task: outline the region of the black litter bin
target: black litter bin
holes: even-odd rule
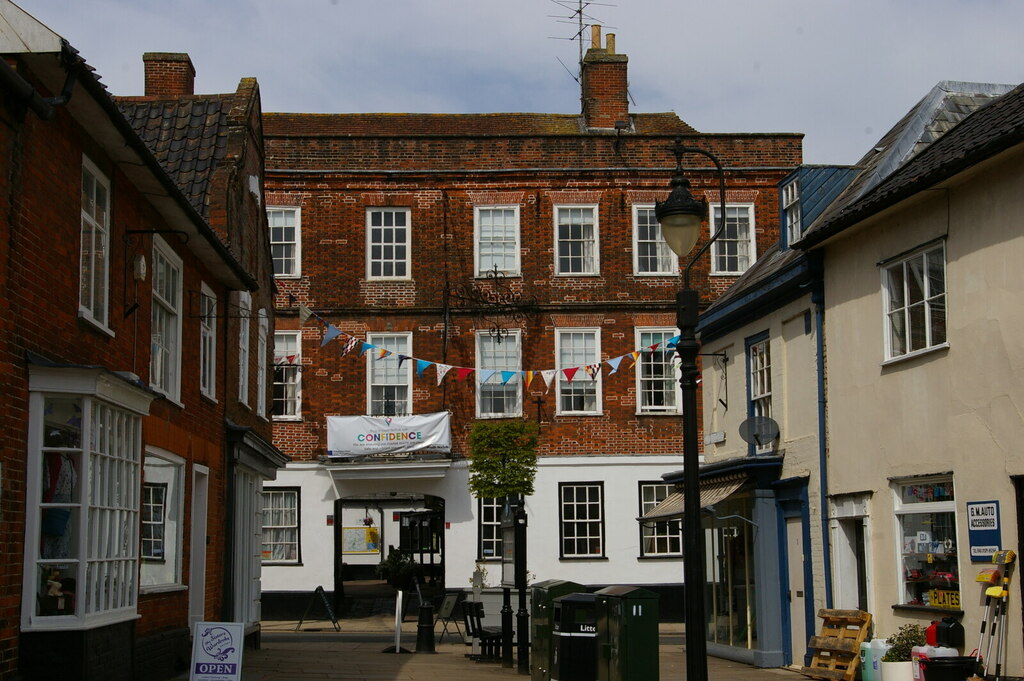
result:
[[[921,662],[925,681],[963,681],[976,674],[978,665],[975,657],[964,657],[953,656],[930,658]]]
[[[553,618],[552,662],[550,677],[551,681],[596,681],[597,643],[597,635],[595,605],[595,595],[587,593],[576,593],[554,599]]]
[[[531,588],[531,650],[530,661],[531,681],[550,681],[553,650],[552,640],[554,600],[562,596],[585,591],[585,586],[570,581],[553,579],[535,583]]]

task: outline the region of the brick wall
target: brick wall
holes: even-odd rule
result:
[[[602,361],[636,350],[635,326],[674,326],[674,297],[682,282],[678,276],[638,276],[633,273],[633,204],[650,204],[667,196],[673,161],[670,138],[633,136],[616,145],[610,135],[494,137],[383,138],[304,134],[305,119],[295,114],[283,119],[271,115],[267,126],[267,205],[301,206],[302,238],[301,279],[278,279],[278,329],[297,329],[293,300],[310,307],[345,333],[365,339],[367,332],[412,332],[414,357],[458,366],[475,367],[475,332],[488,328],[487,316],[451,306],[445,343],[444,296],[459,286],[489,286],[474,276],[474,206],[499,204],[519,206],[522,275],[505,281],[511,291],[536,304],[521,323],[501,322],[522,329],[523,370],[555,368],[554,336],[557,326],[599,326]],[[555,388],[546,393],[540,378],[525,392],[524,417],[541,421],[540,455],[678,454],[681,424],[678,416],[637,416],[635,372],[624,366],[613,376],[605,365],[601,416],[555,416]],[[311,459],[326,452],[325,415],[366,414],[366,359],[341,354],[339,341],[320,348],[324,327],[311,319],[303,329],[303,421],[275,423],[275,444],[296,459]],[[779,233],[776,183],[800,161],[800,141],[797,135],[693,135],[685,144],[711,149],[727,165],[727,200],[754,203],[758,253],[776,241]],[[411,209],[411,281],[373,281],[366,278],[366,209],[381,206]],[[557,205],[582,203],[599,207],[599,276],[555,277],[554,210]],[[452,410],[455,454],[466,455],[466,434],[476,415],[473,377],[460,383],[451,372],[438,387],[432,368],[413,382],[415,413]],[[684,159],[695,194],[718,199],[718,177],[701,157]],[[734,281],[735,277],[708,276],[708,256],[694,267],[693,276],[706,304]]]

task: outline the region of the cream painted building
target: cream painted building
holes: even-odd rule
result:
[[[1024,88],[1019,87],[973,113],[872,188],[812,225],[796,245],[823,259],[827,403],[827,485],[832,544],[831,567],[836,607],[852,607],[851,594],[863,593],[876,622],[876,635],[887,636],[907,621],[925,624],[949,616],[960,618],[967,633],[965,655],[976,646],[984,607],[985,585],[975,582],[996,549],[1021,550],[1021,507],[1024,490],[1024,316]],[[1009,590],[1009,613],[1001,628],[1008,634],[1003,674],[1013,677],[1024,674],[1020,583],[1015,574]]]

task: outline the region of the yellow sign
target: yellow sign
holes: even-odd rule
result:
[[[953,609],[961,609],[961,604],[960,595],[959,591],[952,591],[936,589],[931,589],[929,593],[929,605],[935,607]]]

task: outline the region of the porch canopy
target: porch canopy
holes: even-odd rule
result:
[[[700,481],[700,499],[702,508],[713,505],[723,500],[735,492],[748,478],[747,473],[733,473],[713,477]],[[680,491],[675,491],[667,496],[664,500],[637,519],[641,522],[649,522],[662,521],[682,518],[684,514],[684,494]]]

